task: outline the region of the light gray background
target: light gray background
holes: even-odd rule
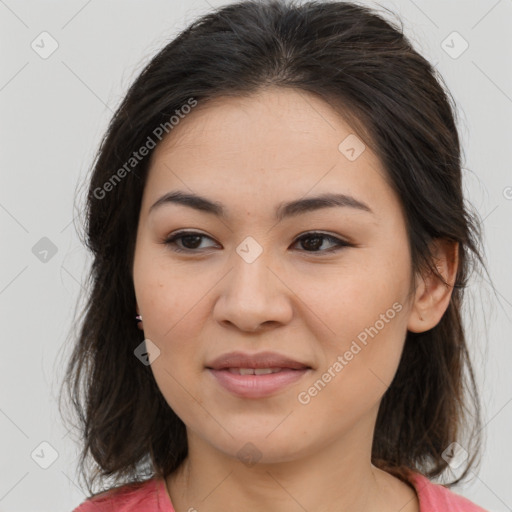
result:
[[[85,498],[76,482],[75,465],[77,449],[62,426],[56,404],[66,346],[66,339],[77,299],[90,260],[75,231],[73,202],[76,193],[78,209],[83,203],[83,183],[102,135],[115,108],[143,65],[183,27],[211,7],[231,2],[207,0],[184,2],[166,0],[140,1],[38,1],[0,0],[0,35],[1,41],[0,92],[1,168],[0,213],[2,244],[0,274],[0,300],[2,331],[2,356],[0,360],[0,512],[69,512]],[[486,443],[480,471],[465,485],[453,489],[492,511],[512,511],[512,492],[510,467],[512,414],[511,335],[512,278],[510,271],[511,253],[512,175],[511,171],[512,53],[512,0],[446,1],[395,0],[379,2],[399,13],[416,48],[438,67],[458,103],[461,121],[459,127],[464,148],[464,177],[467,196],[485,219],[485,249],[496,295],[485,280],[475,275],[467,294],[470,302],[466,311],[472,352],[483,397]],[[58,49],[45,60],[30,45],[40,41],[45,30],[58,42]],[[45,236],[56,246],[57,252],[41,262],[32,249]],[[462,43],[452,32],[457,31],[470,46],[459,57],[453,58]],[[49,443],[59,456],[46,470],[39,465],[51,462],[52,450],[41,442]],[[453,45],[451,57],[442,45]]]

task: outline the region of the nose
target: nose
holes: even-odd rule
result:
[[[246,332],[256,332],[271,327],[275,328],[290,322],[293,316],[293,293],[287,285],[278,268],[270,262],[264,252],[254,261],[249,263],[236,253],[233,258],[233,268],[221,282],[219,296],[215,304],[213,313],[216,320],[226,326],[235,327]]]

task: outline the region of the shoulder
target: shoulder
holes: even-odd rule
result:
[[[76,507],[72,512],[174,512],[165,488],[165,480],[155,477],[142,482],[135,482],[127,484],[93,495]]]
[[[414,487],[418,495],[420,506],[420,512],[443,512],[448,510],[451,512],[487,512],[487,511],[464,497],[454,492],[440,484],[436,484],[432,482],[426,477],[419,473],[410,473],[409,480]]]

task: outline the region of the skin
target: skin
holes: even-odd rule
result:
[[[416,276],[415,292],[410,296],[411,263],[404,218],[398,198],[385,181],[382,165],[368,147],[352,162],[337,147],[353,130],[327,103],[310,94],[289,89],[270,88],[245,98],[223,98],[194,108],[157,147],[152,155],[140,212],[133,271],[138,313],[142,315],[144,333],[161,351],[150,366],[164,398],[186,425],[190,453],[182,466],[165,480],[175,511],[221,512],[227,509],[279,511],[352,512],[420,511],[416,494],[411,487],[371,464],[371,446],[379,404],[397,369],[407,330],[419,332],[435,327],[448,306],[452,290],[431,276]],[[204,367],[215,357],[234,350],[248,352],[275,351],[306,363],[314,369],[295,383],[269,397],[257,399],[240,398],[223,389]],[[299,402],[297,396],[319,379],[365,328],[371,326],[397,302],[403,307],[307,405]],[[374,214],[346,207],[325,208],[275,222],[274,211],[279,203],[327,192],[348,193],[369,205]],[[230,215],[223,220],[183,205],[168,203],[149,214],[149,209],[163,194],[177,189],[198,194],[222,203]],[[435,248],[438,268],[450,284],[454,282],[457,263],[456,246],[439,242]],[[200,240],[178,240],[176,244],[191,251],[178,253],[162,242],[171,234],[186,228],[206,235]],[[264,251],[250,264],[235,251],[248,235],[254,238]],[[327,254],[336,244],[329,239],[297,241],[299,235],[319,231],[354,244]],[[245,464],[236,453],[250,441],[261,458],[253,465]]]

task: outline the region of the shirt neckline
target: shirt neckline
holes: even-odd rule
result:
[[[160,504],[164,505],[164,509],[166,512],[168,508],[170,512],[175,512],[172,503],[171,498],[168,491],[165,478],[163,477],[158,477],[156,480],[156,484],[158,492],[158,501],[160,506]]]
[[[425,476],[418,472],[410,471],[407,477],[407,479],[416,494],[419,505],[420,512],[423,512],[424,499],[422,498],[423,494],[423,489],[427,486],[430,481]],[[159,504],[164,505],[164,510],[170,509],[167,512],[175,512],[167,486],[165,477],[159,477],[154,480],[157,487]]]

